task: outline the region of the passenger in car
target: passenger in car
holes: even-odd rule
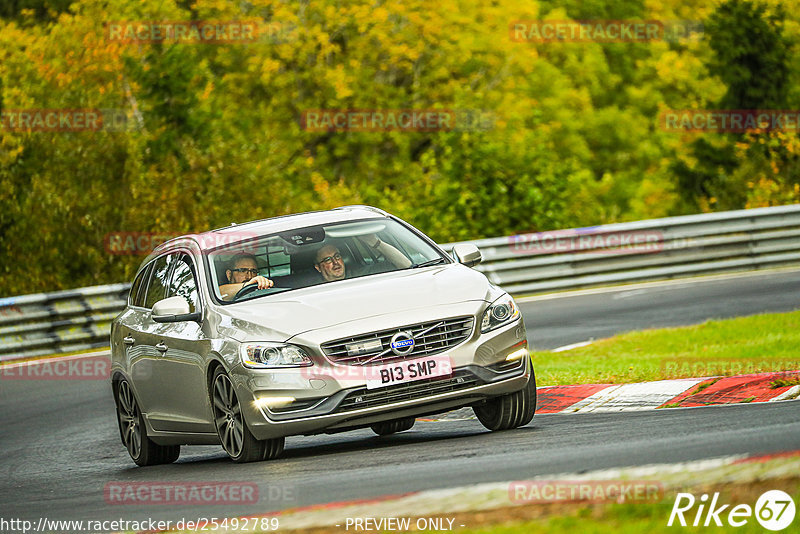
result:
[[[321,247],[316,253],[314,265],[317,271],[321,274],[325,281],[332,281],[344,279],[346,276],[346,268],[341,254],[338,248],[333,245],[329,244]],[[374,251],[382,255],[393,265],[398,269],[409,268],[413,263],[401,252],[391,245],[384,242],[375,234],[359,237],[363,243]]]
[[[231,267],[225,271],[227,279],[229,283],[221,285],[219,288],[221,297],[225,300],[231,300],[236,294],[240,290],[246,285],[257,284],[259,289],[266,289],[273,286],[273,281],[265,277],[258,274],[257,264],[256,259],[253,255],[245,253],[239,253],[230,262]]]

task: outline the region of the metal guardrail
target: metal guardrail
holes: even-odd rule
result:
[[[108,346],[111,320],[124,308],[130,284],[114,284],[48,293],[33,294],[0,299],[0,361],[42,355],[75,351]]]
[[[514,295],[529,294],[650,280],[659,280],[703,274],[754,270],[784,265],[800,265],[800,205],[795,205],[666,218],[559,231],[527,234],[463,242],[477,245],[483,254],[483,262],[476,267],[496,283]],[[113,284],[72,290],[0,299],[0,361],[107,346],[111,320],[124,308],[129,284]],[[443,245],[448,249],[457,243]]]
[[[469,241],[481,249],[484,261],[475,268],[481,270],[494,282],[515,295],[546,292],[649,280],[659,280],[703,274],[754,270],[784,265],[800,264],[800,204],[785,206],[656,219],[579,229]]]

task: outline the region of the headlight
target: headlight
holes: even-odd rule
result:
[[[313,365],[312,361],[306,352],[300,347],[288,344],[278,343],[263,342],[261,343],[243,343],[240,348],[240,353],[243,365],[250,368],[270,368],[293,367],[303,367]]]
[[[519,317],[520,313],[512,297],[507,294],[505,294],[492,303],[484,313],[481,325],[481,333],[487,332],[514,321]]]

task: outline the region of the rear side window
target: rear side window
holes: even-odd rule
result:
[[[131,287],[128,300],[128,304],[134,306],[143,306],[147,287],[147,282],[152,265],[152,263],[150,263],[141,271],[135,279]]]
[[[175,262],[169,286],[169,296],[182,296],[189,304],[191,313],[195,312],[198,308],[199,300],[196,277],[192,261],[186,254],[180,254]]]
[[[267,271],[265,275],[269,278],[279,276],[289,275],[291,271],[290,265],[291,261],[290,257],[286,251],[284,246],[273,246],[267,245],[266,249]]]
[[[164,255],[157,259],[153,265],[145,300],[144,307],[151,309],[155,303],[167,297],[168,291],[168,276],[174,259],[174,255]]]

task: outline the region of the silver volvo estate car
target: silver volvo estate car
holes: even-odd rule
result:
[[[125,310],[113,322],[111,330],[111,379],[121,438],[133,461],[140,466],[174,462],[185,444],[220,444],[236,463],[273,458],[282,453],[285,436],[338,432],[368,427],[381,436],[410,429],[417,417],[471,406],[480,422],[491,431],[509,429],[530,423],[536,408],[536,387],[523,319],[513,299],[472,267],[482,259],[475,245],[456,244],[449,255],[413,226],[377,208],[352,206],[331,210],[278,217],[177,238],[162,244],[146,259],[134,278]]]

